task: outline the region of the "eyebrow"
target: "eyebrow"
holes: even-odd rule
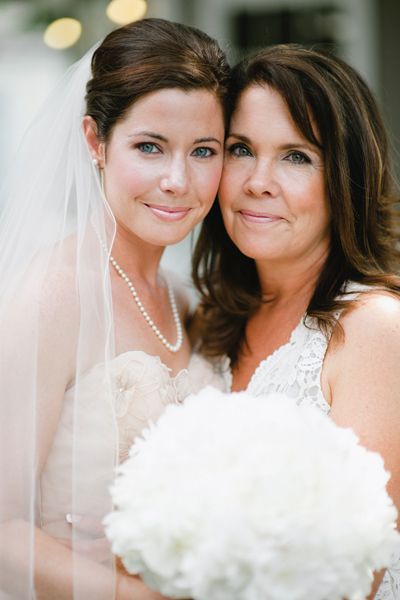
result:
[[[294,148],[305,149],[307,149],[318,153],[320,152],[320,148],[316,145],[310,142],[309,143],[299,142],[293,141],[295,142],[288,143],[281,146],[282,149],[286,150]]]
[[[134,137],[138,137],[142,136],[151,137],[151,138],[166,142],[169,141],[165,137],[161,135],[151,131],[140,131],[128,135],[129,138]]]
[[[231,132],[227,134],[226,139],[233,137],[244,142],[249,143],[251,142],[250,138],[247,137],[247,136]]]
[[[316,145],[309,142],[294,141],[292,142],[286,143],[279,147],[285,150],[294,148],[307,149],[316,152],[320,153],[321,149]],[[235,138],[248,144],[251,144],[251,140],[247,136],[240,134],[231,132],[227,136],[227,140],[231,137]]]
[[[159,141],[168,142],[168,138],[165,137],[157,133],[150,131],[140,131],[129,135],[128,137],[137,137],[144,136],[159,140]],[[194,140],[194,144],[203,143],[208,143],[212,142],[222,145],[221,141],[216,138],[212,137],[202,137]]]
[[[201,143],[214,142],[220,145],[220,146],[222,145],[221,141],[216,138],[212,137],[205,137],[201,138],[197,138],[194,142],[195,143]]]

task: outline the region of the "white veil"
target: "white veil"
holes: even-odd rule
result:
[[[88,515],[98,522],[110,508],[108,484],[112,479],[117,455],[117,432],[111,398],[111,381],[107,367],[114,353],[112,307],[107,252],[100,242],[110,249],[115,233],[115,222],[103,199],[96,167],[92,163],[81,126],[85,105],[85,87],[90,75],[92,49],[68,71],[27,131],[1,195],[0,240],[0,330],[1,348],[0,371],[1,408],[0,419],[0,599],[33,599],[34,567],[44,569],[34,532],[38,528],[76,550],[70,568],[74,599],[111,598],[108,586],[90,597],[87,562],[79,560],[83,541],[99,536],[76,527],[74,515]],[[91,406],[87,406],[83,375],[95,367],[103,391]],[[103,553],[99,562],[107,563],[112,576],[112,558]],[[39,472],[46,474],[45,495]],[[52,481],[54,474],[61,477],[62,486]],[[52,455],[57,456],[57,463],[50,466]],[[65,386],[67,390],[68,402],[63,402]]]

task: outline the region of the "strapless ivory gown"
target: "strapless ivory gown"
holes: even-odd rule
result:
[[[140,351],[131,351],[122,354],[113,359],[108,370],[114,392],[111,398],[104,380],[104,365],[95,366],[79,377],[79,390],[75,384],[66,390],[62,412],[51,450],[40,480],[40,503],[38,519],[43,530],[58,538],[71,539],[71,528],[66,519],[66,515],[86,515],[97,518],[100,524],[102,518],[110,509],[110,495],[104,492],[111,486],[115,462],[120,462],[127,458],[130,447],[135,439],[151,421],[155,422],[169,403],[181,403],[190,393],[195,393],[208,384],[221,389],[227,388],[227,383],[217,368],[195,353],[186,368],[174,377],[157,356],[152,356]],[[73,479],[72,475],[72,464],[74,455],[77,462]],[[117,439],[118,457],[114,456]]]

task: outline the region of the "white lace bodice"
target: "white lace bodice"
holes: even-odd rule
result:
[[[330,408],[322,393],[320,382],[320,376],[324,357],[327,345],[327,340],[323,333],[319,330],[313,319],[307,318],[304,323],[302,319],[292,333],[289,342],[278,348],[275,352],[260,363],[249,382],[248,391],[256,396],[276,392],[284,393],[295,400],[298,404],[303,403],[314,405],[325,413],[329,413]]]
[[[248,384],[247,391],[256,396],[277,392],[284,393],[292,398],[299,404],[307,403],[329,415],[330,411],[330,406],[323,396],[321,385],[321,374],[329,339],[319,329],[315,319],[308,318],[302,320],[293,331],[288,342],[277,349],[269,356],[260,362]],[[400,600],[400,556],[394,557],[391,569],[387,570],[374,600]],[[229,381],[228,390],[232,384],[232,377],[229,366],[229,361],[225,360],[225,368]],[[355,293],[359,287],[352,284]]]

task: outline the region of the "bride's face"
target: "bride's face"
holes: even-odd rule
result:
[[[123,120],[117,122],[107,143],[98,145],[97,155],[104,170],[104,186],[106,197],[120,227],[143,241],[158,246],[164,246],[180,242],[209,211],[216,195],[221,175],[223,159],[224,128],[222,109],[216,95],[206,90],[185,91],[178,89],[164,89],[144,96],[133,105]]]

